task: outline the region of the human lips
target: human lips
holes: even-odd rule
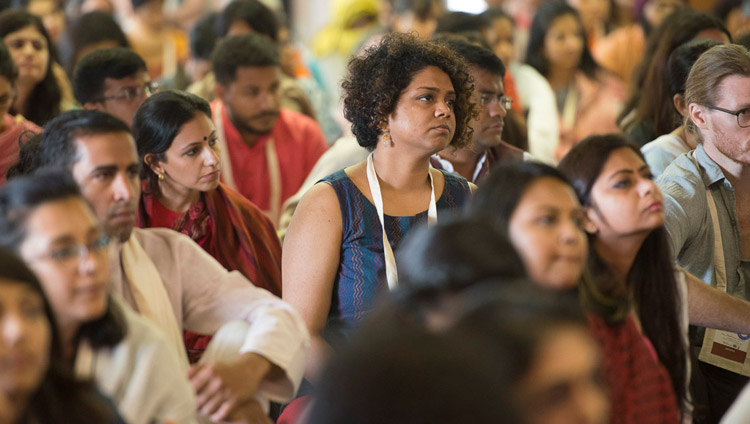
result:
[[[433,129],[442,132],[450,133],[451,129],[450,126],[443,124],[445,125],[441,125],[431,128]]]
[[[215,180],[219,178],[220,174],[220,170],[216,170],[214,171],[209,173],[202,176],[201,179],[204,180]]]
[[[660,200],[655,200],[648,205],[645,210],[647,212],[659,212],[663,211],[663,202]]]

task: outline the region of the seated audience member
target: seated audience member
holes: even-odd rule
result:
[[[745,109],[750,91],[750,53],[744,47],[736,45],[723,45],[713,47],[698,58],[691,70],[686,83],[685,102],[688,113],[685,119],[686,130],[700,141],[694,152],[679,156],[666,168],[657,181],[665,196],[666,226],[669,237],[669,246],[677,263],[710,285],[733,296],[747,300],[749,295],[747,284],[750,273],[747,254],[750,250],[750,216],[745,212],[750,204],[747,187],[750,182],[747,171],[750,161],[750,153],[745,143],[750,125],[750,113]],[[724,344],[738,338],[736,334],[699,330],[692,342],[696,350],[701,346],[698,371],[703,374],[708,399],[696,399],[700,403],[708,403],[709,422],[717,422],[747,382],[748,372],[739,364],[725,358]]]
[[[94,380],[102,392],[110,397],[128,423],[147,424],[155,421],[174,420],[178,422],[196,422],[195,395],[185,375],[187,363],[152,324],[109,296],[109,238],[101,229],[89,205],[81,195],[75,183],[67,174],[58,172],[12,179],[0,192],[0,245],[17,253],[37,275],[49,301],[59,330],[62,359],[71,364],[80,377]]]
[[[744,8],[743,0],[719,0],[714,3],[713,14],[722,21],[729,31],[733,38],[739,38],[750,33],[750,18]]]
[[[673,96],[669,91],[669,87],[672,82],[667,74],[667,62],[671,53],[682,44],[695,39],[709,39],[724,43],[731,41],[729,34],[719,20],[703,13],[688,9],[680,9],[669,16],[649,36],[643,61],[638,65],[633,76],[633,83],[630,88],[630,95],[618,117],[618,124],[630,140],[641,146],[657,137],[671,132],[679,125],[673,104]]]
[[[532,23],[526,61],[547,79],[556,95],[560,135],[560,139],[555,151],[555,160],[561,159],[572,146],[588,135],[617,131],[616,117],[621,107],[625,94],[623,85],[615,78],[600,68],[593,59],[586,45],[582,25],[576,11],[564,2],[558,0],[540,5]]]
[[[493,211],[490,217],[499,229],[508,233],[511,241],[520,254],[530,276],[537,284],[558,290],[570,289],[579,285],[592,328],[600,342],[617,350],[613,337],[619,336],[633,342],[623,354],[636,362],[628,362],[630,372],[609,353],[605,357],[605,372],[613,387],[613,411],[619,411],[616,422],[632,422],[640,411],[650,411],[654,404],[640,403],[639,398],[651,399],[646,389],[632,378],[640,378],[642,365],[654,371],[662,366],[651,360],[651,349],[642,342],[642,335],[630,321],[636,319],[634,314],[627,318],[628,306],[620,299],[622,287],[613,285],[614,277],[601,276],[609,265],[598,257],[624,241],[598,233],[590,236],[589,270],[596,278],[582,278],[586,262],[586,241],[583,228],[586,213],[590,215],[593,211],[581,207],[572,188],[558,170],[536,163],[528,162],[501,166],[492,173],[479,189],[470,209],[470,215],[486,215],[488,211]],[[734,331],[746,331],[749,325],[748,318],[749,305],[712,289],[688,274],[678,271],[676,275],[678,282],[686,279],[688,301],[683,302],[693,324],[705,324],[710,321],[714,325]],[[653,262],[651,253],[640,253],[631,270],[633,279],[637,275],[649,281],[656,277],[643,277],[646,273],[638,270],[646,262]],[[599,143],[604,144],[607,150],[619,144],[627,154],[631,146],[620,141],[594,137],[586,149]],[[652,298],[647,302],[639,300],[642,319],[653,325],[653,312],[647,304],[657,301]],[[592,205],[601,210],[602,218],[614,222],[615,216],[603,207],[613,201],[603,199]],[[586,168],[592,168],[605,159],[587,160]],[[579,191],[591,191],[586,184],[580,183],[576,186]],[[676,331],[687,338],[685,325]],[[663,391],[659,402],[664,402],[668,393]],[[619,151],[615,150],[609,157],[619,156]],[[629,232],[626,226],[616,231]],[[674,410],[672,404],[666,403],[667,408]],[[661,370],[654,375],[666,375]],[[636,284],[629,283],[629,287],[636,288]]]
[[[127,21],[123,28],[133,49],[143,58],[147,65],[149,77],[154,80],[173,77],[178,72],[178,67],[182,66],[187,58],[188,43],[186,35],[180,30],[170,27],[164,14],[165,0],[131,0],[133,13],[131,18]]]
[[[53,44],[57,44],[62,34],[66,28],[66,17],[63,8],[64,4],[62,0],[13,0],[13,7],[17,8],[21,8],[41,19],[47,32],[52,40]]]
[[[73,78],[76,65],[83,57],[97,50],[118,47],[128,48],[129,44],[125,35],[117,22],[110,13],[95,11],[80,16],[70,22],[57,46],[57,50],[63,67],[68,75]]]
[[[598,42],[602,39],[613,29],[614,7],[614,1],[610,0],[567,0],[568,4],[575,8],[581,18],[587,38],[587,45],[590,50],[594,51]]]
[[[280,84],[281,73],[278,49],[263,36],[255,34],[228,37],[217,46],[213,59],[213,65],[217,83],[216,87],[217,99],[211,104],[223,170],[223,181],[266,212],[274,223],[278,222],[281,207],[284,201],[296,192],[318,159],[327,148],[321,129],[315,121],[299,113],[281,107]]]
[[[141,162],[143,189],[138,211],[138,226],[143,228],[154,227],[170,228],[189,236],[227,269],[239,271],[256,286],[266,289],[277,296],[281,296],[281,246],[272,223],[261,210],[242,196],[220,183],[221,167],[217,150],[216,131],[211,120],[211,109],[206,101],[195,95],[168,90],[146,100],[136,114],[133,126],[133,132]],[[205,349],[211,338],[187,333],[185,341],[192,360]]]
[[[189,34],[189,54],[185,66],[185,76],[189,85],[200,81],[212,72],[211,55],[218,40],[214,28],[218,17],[218,13],[211,13],[201,18],[191,30]],[[183,89],[188,87],[179,87]]]
[[[20,259],[5,250],[0,250],[0,365],[0,422],[11,424],[29,422],[44,424],[67,422],[91,422],[111,424],[123,424],[114,407],[89,384],[74,379],[64,361],[59,331],[55,317],[37,278]],[[20,359],[24,360],[25,367],[14,366]]]
[[[5,175],[9,167],[18,160],[18,156],[20,144],[23,140],[22,134],[27,131],[35,133],[41,132],[41,129],[21,116],[14,116],[9,113],[14,98],[16,81],[18,76],[18,72],[5,45],[0,40],[0,186],[5,182]]]
[[[174,346],[183,351],[182,329],[209,336],[231,321],[240,321],[241,329],[228,334],[231,339],[218,339],[218,347],[235,354],[230,361],[208,361],[192,369],[189,375],[196,391],[199,411],[215,420],[225,419],[233,404],[251,405],[254,394],[279,402],[293,396],[301,379],[309,342],[303,322],[291,307],[264,290],[256,288],[238,272],[229,272],[189,238],[170,229],[134,229],[141,184],[139,177],[140,164],[135,145],[127,125],[109,115],[95,111],[76,111],[67,113],[50,123],[40,144],[42,164],[63,167],[72,173],[87,200],[91,203],[107,234],[117,241],[120,253],[113,261],[113,291],[123,297],[127,304],[157,324]]]
[[[305,376],[314,384],[331,351],[345,344],[371,310],[378,294],[397,286],[394,251],[411,228],[433,222],[451,211],[457,211],[469,198],[471,189],[466,179],[430,168],[429,157],[451,145],[461,149],[469,142],[469,123],[475,114],[468,69],[460,58],[448,47],[407,35],[394,33],[386,35],[381,43],[350,61],[348,77],[343,81],[345,114],[360,145],[371,151],[366,161],[339,171],[323,179],[306,193],[296,211],[286,235],[282,260],[283,297],[300,311],[313,336],[312,350]]]
[[[134,115],[143,101],[155,92],[157,86],[152,82],[147,72],[145,63],[141,57],[130,49],[124,48],[112,48],[95,51],[84,57],[78,63],[74,72],[73,82],[75,97],[83,109],[96,110],[107,113],[125,122],[128,126],[132,125]]]
[[[0,36],[7,47],[19,72],[15,89],[16,94],[11,109],[13,115],[19,114],[41,126],[71,106],[72,98],[68,99],[66,95],[70,90],[70,84],[62,70],[55,72],[53,67],[58,66],[55,62],[53,44],[40,19],[22,10],[6,10],[0,14]]]
[[[631,80],[634,71],[643,58],[646,50],[646,40],[668,15],[685,5],[685,0],[635,0],[633,4],[633,14],[637,21],[626,26],[616,29],[598,42],[593,53],[596,60],[601,66],[619,77],[626,86],[636,90],[638,86]]]
[[[221,38],[256,33],[267,38],[266,42],[273,44],[281,53],[282,48],[288,48],[280,37],[281,29],[273,12],[259,0],[234,0],[226,6],[218,16],[215,25],[215,36]],[[316,113],[312,104],[307,95],[294,79],[295,74],[285,74],[283,65],[279,88],[282,107],[301,113],[316,120]],[[209,101],[213,101],[217,95],[215,87],[216,83],[216,75],[212,72],[206,75],[200,82],[188,88],[189,91],[200,96]]]
[[[555,95],[545,77],[532,67],[524,63],[520,63],[516,58],[515,37],[516,26],[512,18],[500,8],[492,8],[482,13],[492,22],[492,27],[497,40],[493,48],[494,53],[501,59],[506,67],[506,72],[503,82],[506,91],[513,100],[512,108],[516,108],[526,119],[528,152],[536,159],[553,164],[557,162],[554,154],[559,142],[559,124],[557,120],[549,118],[556,115],[557,109]],[[514,95],[511,87],[516,87]]]
[[[697,147],[698,141],[694,135],[687,132],[682,124],[688,111],[685,101],[685,83],[692,66],[701,54],[720,43],[712,40],[694,40],[680,46],[672,52],[667,63],[667,69],[670,95],[672,96],[672,103],[674,110],[674,120],[679,126],[669,133],[663,135],[644,145],[641,149],[646,161],[654,176],[658,177],[676,157]]]
[[[479,116],[470,123],[473,130],[471,142],[468,147],[460,149],[449,147],[432,157],[431,162],[435,168],[453,172],[476,184],[497,164],[506,161],[520,161],[526,157],[523,151],[503,142],[502,138],[504,124],[503,120],[513,100],[506,95],[502,79],[506,70],[501,60],[491,50],[456,38],[441,41],[451,48],[470,65],[472,78],[474,82],[474,101],[479,105]]]
[[[443,10],[441,2],[434,0],[389,0],[387,3],[388,11],[388,15],[386,19],[385,26],[394,32],[406,33],[415,32],[419,37],[427,39],[431,38],[437,27],[437,21]]]

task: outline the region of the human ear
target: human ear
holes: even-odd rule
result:
[[[691,103],[688,108],[689,115],[691,119],[695,126],[703,130],[707,129],[706,111],[703,106],[699,105],[695,103]]]
[[[226,87],[222,84],[218,82],[217,81],[214,87],[214,92],[217,98],[221,99],[223,103],[224,101],[225,103]]]
[[[592,235],[596,234],[599,230],[598,225],[598,215],[595,210],[591,207],[585,207],[584,210],[585,214],[585,218],[583,224],[583,228],[585,232]]]
[[[156,154],[152,153],[147,153],[144,157],[144,164],[150,168],[155,174],[160,175],[164,175],[165,171],[162,165],[162,162],[158,159]]]
[[[685,116],[687,112],[687,108],[685,104],[685,100],[683,96],[683,95],[678,93],[673,96],[673,103],[675,108],[681,116]]]

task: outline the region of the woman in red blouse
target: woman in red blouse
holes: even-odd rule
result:
[[[143,103],[134,117],[133,133],[143,165],[141,175],[144,187],[139,207],[138,222],[139,227],[164,227],[173,229],[190,237],[229,270],[237,270],[259,287],[265,288],[277,296],[281,296],[281,247],[273,226],[268,217],[246,198],[220,183],[221,166],[216,145],[216,132],[211,117],[211,109],[206,101],[194,95],[182,92],[166,91],[152,96]],[[208,344],[209,337],[186,333],[186,344],[193,363]]]

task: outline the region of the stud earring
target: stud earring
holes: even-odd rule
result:
[[[156,174],[158,175],[158,179],[159,181],[163,181],[164,179],[164,174]]]
[[[387,146],[388,145],[392,142],[390,133],[386,128],[383,133],[383,144]]]

